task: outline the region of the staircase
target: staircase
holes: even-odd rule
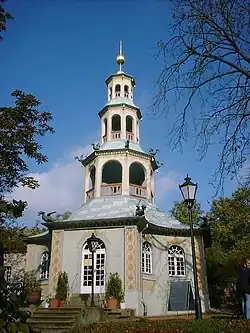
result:
[[[49,332],[54,331],[62,333],[71,330],[77,326],[81,325],[82,309],[81,307],[65,307],[61,308],[38,308],[27,321],[32,331],[40,333],[41,332]]]
[[[116,321],[132,319],[135,315],[135,311],[131,309],[123,309],[125,310],[117,309],[115,310],[103,309],[104,305],[103,299],[97,295],[95,297],[95,308],[90,307],[91,298],[87,295],[74,294],[70,299],[70,303],[61,308],[37,308],[27,322],[33,332],[42,333],[49,332],[64,333],[68,332],[74,328],[90,324],[94,322],[111,321]]]

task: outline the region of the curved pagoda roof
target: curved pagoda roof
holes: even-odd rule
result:
[[[164,212],[153,203],[146,199],[142,199],[130,196],[106,196],[92,199],[83,204],[80,208],[67,219],[44,223],[49,229],[59,229],[63,230],[70,229],[86,229],[119,227],[136,225],[140,231],[147,225],[146,233],[150,233],[164,235],[172,235],[189,236],[190,232],[190,229],[188,225],[182,223]],[[141,205],[145,205],[146,207],[144,216],[136,216],[135,214],[138,203],[141,208]],[[194,232],[199,233],[198,229]]]

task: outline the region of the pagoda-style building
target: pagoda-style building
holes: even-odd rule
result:
[[[105,288],[109,273],[118,273],[123,282],[126,308],[135,309],[136,315],[164,315],[172,311],[186,311],[193,310],[193,277],[190,232],[189,227],[166,214],[155,205],[155,172],[158,168],[154,151],[146,152],[141,148],[140,141],[141,111],[134,101],[136,83],[134,77],[123,72],[124,59],[121,46],[117,59],[118,71],[106,78],[107,96],[107,103],[99,113],[101,132],[100,144],[93,145],[92,154],[78,159],[85,168],[84,200],[81,207],[66,219],[55,218],[51,215],[42,213],[44,224],[48,229],[44,234],[29,237],[26,258],[26,270],[36,269],[42,263],[37,273],[43,284],[43,294],[55,291],[59,271],[67,271],[69,279],[69,297],[77,295],[88,298],[91,294],[92,263],[91,256],[86,240],[93,234],[101,240],[94,255],[94,292],[101,300],[105,301]],[[195,236],[199,288],[203,312],[208,310],[208,293],[205,273],[203,237],[197,228]]]

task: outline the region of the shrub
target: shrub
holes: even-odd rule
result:
[[[120,303],[124,300],[124,294],[122,286],[122,281],[118,273],[110,273],[109,278],[106,289],[106,291],[105,295],[106,299],[113,297],[114,298]]]

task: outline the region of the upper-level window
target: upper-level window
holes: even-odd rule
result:
[[[5,278],[6,282],[11,282],[12,274],[12,270],[10,266],[5,266]]]
[[[42,253],[41,258],[41,263],[40,274],[40,278],[41,280],[45,280],[49,278],[49,253],[50,252],[46,251]]]
[[[169,275],[172,276],[185,276],[185,257],[184,252],[182,248],[176,245],[174,245],[170,247],[168,251],[168,265]]]
[[[144,242],[142,246],[142,269],[143,273],[151,274],[152,272],[152,248],[150,243],[148,242]]]
[[[129,89],[128,85],[125,85],[124,88],[124,97],[129,97]]]
[[[117,84],[115,87],[115,95],[116,97],[120,97],[121,93],[121,88],[120,84]]]
[[[121,131],[121,119],[120,115],[116,114],[117,115],[113,115],[112,118],[112,131]],[[117,138],[120,139],[120,138],[121,137]]]

